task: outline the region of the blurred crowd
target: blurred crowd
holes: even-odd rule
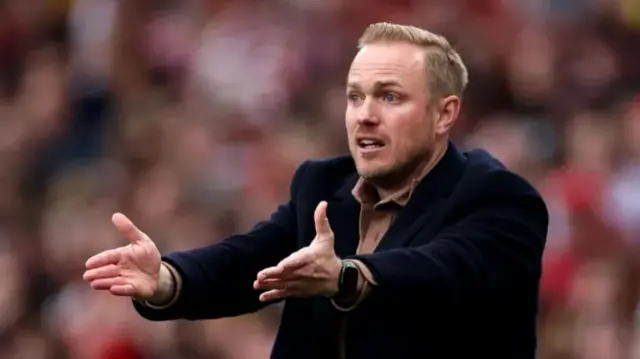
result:
[[[470,70],[470,82],[454,141],[462,148],[484,147],[538,187],[547,199],[551,219],[540,298],[540,359],[571,358],[640,358],[640,315],[636,315],[640,281],[640,8],[638,0],[366,0],[0,0],[0,341],[0,359],[249,359],[268,358],[281,310],[276,305],[254,314],[216,321],[151,323],[138,318],[128,300],[93,292],[82,280],[85,259],[98,251],[125,244],[110,224],[111,215],[118,210],[130,216],[166,252],[212,243],[261,221],[287,196],[290,177],[297,165],[307,158],[329,156],[346,152],[343,118],[345,105],[344,81],[359,35],[370,22],[385,21],[413,24],[446,35],[463,56]]]

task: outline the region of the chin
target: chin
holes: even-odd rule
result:
[[[367,179],[376,179],[383,178],[389,175],[390,172],[389,169],[381,166],[362,165],[357,167],[358,175]]]

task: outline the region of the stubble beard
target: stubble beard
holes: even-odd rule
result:
[[[407,182],[418,176],[424,166],[426,166],[434,154],[434,148],[428,148],[414,155],[409,159],[402,162],[397,162],[386,168],[381,168],[377,170],[367,171],[362,171],[358,170],[359,175],[369,182],[381,188],[393,188],[404,185]]]

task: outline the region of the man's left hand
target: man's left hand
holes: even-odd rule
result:
[[[307,297],[319,295],[329,296],[338,292],[339,277],[342,265],[334,250],[334,235],[330,227],[326,213],[328,204],[324,201],[319,203],[315,211],[314,216],[316,231],[316,236],[309,246],[301,249],[284,259],[276,266],[265,269],[258,273],[254,288],[258,290],[267,290],[259,296],[261,301],[269,301],[281,299],[288,297]]]

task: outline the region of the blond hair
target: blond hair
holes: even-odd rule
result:
[[[366,45],[379,42],[405,42],[425,48],[426,54],[425,61],[430,91],[436,94],[447,96],[454,95],[461,97],[468,83],[468,71],[461,57],[453,48],[445,37],[414,26],[383,22],[371,24],[363,33],[358,42],[358,48],[362,49]]]

